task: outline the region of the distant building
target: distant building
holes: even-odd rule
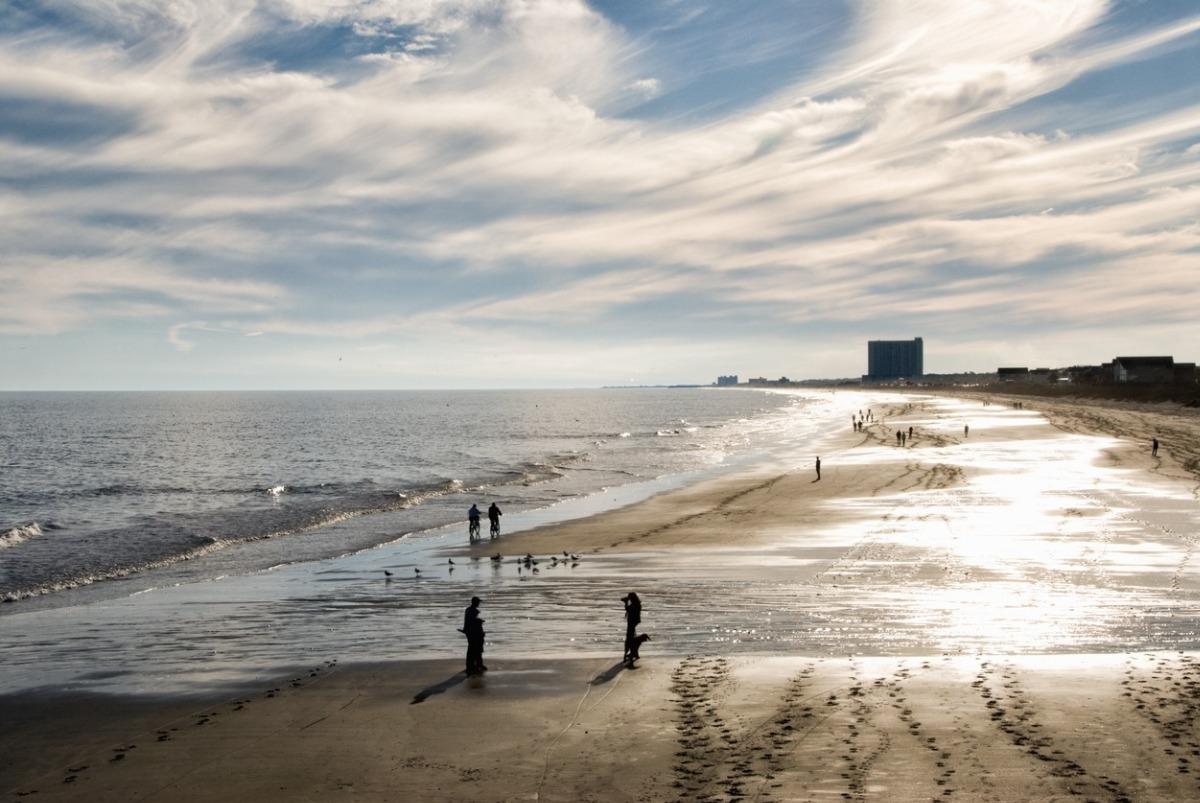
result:
[[[718,386],[734,386],[738,384],[738,375],[723,375],[717,377],[716,384]]]
[[[1057,380],[1058,377],[1056,372],[1049,368],[1043,367],[1030,370],[1027,381],[1034,383],[1046,384]]]
[[[1174,384],[1176,375],[1173,356],[1151,356],[1149,357],[1117,357],[1112,361],[1113,381],[1120,384]]]
[[[1196,364],[1188,362],[1176,362],[1174,365],[1175,378],[1174,379],[1175,384],[1188,385],[1192,385],[1197,384],[1198,380]]]
[[[997,377],[998,381],[1003,382],[1024,381],[1028,378],[1029,370],[1027,367],[999,367],[997,370]]]
[[[923,339],[919,337],[909,341],[885,341],[881,340],[868,342],[868,373],[863,379],[870,382],[920,378],[923,374]]]

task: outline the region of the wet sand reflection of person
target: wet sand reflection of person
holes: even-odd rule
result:
[[[641,615],[642,607],[640,599],[636,593],[631,591],[622,600],[625,606],[626,630],[624,649],[624,660],[631,665],[638,659],[638,643],[636,630],[641,621]]]

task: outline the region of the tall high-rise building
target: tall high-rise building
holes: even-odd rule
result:
[[[869,381],[880,381],[919,378],[923,373],[923,339],[919,337],[912,340],[898,341],[868,341],[868,372],[865,379]]]

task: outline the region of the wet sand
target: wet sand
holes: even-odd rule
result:
[[[483,543],[474,553],[513,556],[535,553],[547,571],[515,590],[554,605],[561,590],[546,555],[579,552],[582,568],[607,561],[632,584],[674,575],[675,589],[652,590],[644,629],[656,634],[637,670],[623,671],[615,658],[523,658],[513,642],[485,657],[492,669],[480,680],[459,675],[459,661],[400,661],[383,664],[327,663],[234,693],[198,698],[141,699],[60,694],[0,699],[0,720],[12,723],[0,737],[0,790],[13,800],[576,800],[1183,801],[1200,799],[1200,578],[1191,560],[1197,538],[1195,477],[1169,447],[1200,428],[1184,418],[1156,461],[1140,442],[1078,440],[1072,433],[1095,432],[1095,413],[1056,401],[1052,427],[1028,408],[1023,413],[893,397],[882,421],[861,434],[847,429],[824,446],[822,479],[816,483],[810,456],[690,487],[622,510]],[[755,617],[781,615],[797,596],[807,612],[806,646],[792,655],[768,640],[746,655]],[[671,645],[686,641],[662,620],[677,617],[737,621],[743,632],[688,656]],[[703,579],[711,611],[680,603]],[[774,580],[787,602],[741,599],[739,589],[761,596]],[[894,446],[894,431],[912,425],[916,434],[905,449]],[[1148,649],[1086,649],[1136,641]]]
[[[1079,656],[1034,659],[1003,656],[913,659],[824,659],[714,656],[648,661],[632,672],[605,660],[507,661],[480,680],[464,678],[450,661],[324,668],[321,673],[212,704],[77,697],[44,707],[35,723],[9,718],[17,705],[0,700],[0,710],[26,734],[19,743],[6,734],[5,756],[39,759],[9,766],[10,799],[73,801],[357,800],[568,801],[758,800],[1185,801],[1200,795],[1200,663],[1191,655]]]

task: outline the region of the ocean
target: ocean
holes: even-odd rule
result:
[[[707,389],[556,391],[552,392],[211,394],[10,394],[2,397],[4,547],[0,549],[0,586],[12,601],[0,606],[0,695],[48,688],[128,694],[243,692],[326,662],[360,663],[462,657],[461,612],[473,595],[484,600],[488,656],[497,660],[590,656],[605,662],[620,654],[624,629],[621,597],[635,589],[643,600],[643,630],[654,637],[642,656],[760,653],[816,656],[1069,653],[1195,649],[1194,588],[1187,570],[1192,546],[1175,534],[1196,531],[1196,504],[1189,485],[1144,472],[1100,468],[1113,438],[1060,433],[1035,414],[967,400],[855,392],[776,393]],[[752,510],[719,502],[720,481],[695,498],[675,497],[726,524],[727,540],[689,543],[691,516],[674,519],[669,546],[575,551],[570,527],[534,567],[504,548],[508,533],[618,508],[662,492],[725,477],[739,479],[728,488],[759,488]],[[466,507],[495,501],[505,510],[498,559],[466,553]],[[854,440],[848,418],[873,403],[886,419],[903,409],[918,432],[917,446],[902,449],[889,442],[890,422]],[[608,517],[613,541],[637,534],[637,517]],[[823,454],[823,485],[807,475]],[[971,438],[955,439],[969,419]]]
[[[777,443],[783,420],[793,420],[802,396],[743,390],[689,389],[596,389],[549,391],[196,392],[0,393],[0,598],[14,603],[7,611],[112,598],[163,585],[176,585],[350,553],[463,521],[468,505],[496,502],[508,513],[547,508],[608,489],[717,467]]]

